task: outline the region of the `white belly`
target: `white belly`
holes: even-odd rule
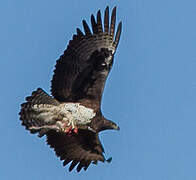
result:
[[[66,103],[61,105],[64,106],[65,114],[67,114],[68,117],[69,115],[68,119],[72,120],[76,124],[82,124],[80,125],[85,124],[91,122],[92,118],[95,117],[96,113],[92,110],[94,109],[86,108],[85,106],[81,105],[78,103]]]
[[[51,121],[56,121],[54,120],[69,122],[67,123],[74,122],[75,125],[85,125],[86,123],[90,123],[93,117],[95,117],[96,114],[93,109],[87,108],[85,106],[81,105],[78,103],[63,103],[58,106],[43,104],[38,105],[34,105],[33,108],[37,113],[36,114],[36,118],[47,123],[52,124]]]

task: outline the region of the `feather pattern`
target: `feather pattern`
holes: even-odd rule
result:
[[[113,39],[115,30],[116,16],[116,8],[115,6],[112,12],[111,20],[110,31],[110,36],[112,37],[112,41]]]
[[[98,34],[102,34],[103,32],[102,23],[101,16],[101,12],[100,9],[97,13],[97,22]]]
[[[77,172],[79,172],[82,168],[87,169],[91,162],[98,161],[98,160],[103,162],[105,161],[105,157],[103,155],[103,148],[99,140],[98,135],[89,131],[81,130],[79,130],[78,135],[72,136],[67,136],[63,134],[57,133],[55,131],[51,131],[47,133],[47,143],[51,146],[49,147],[54,148],[55,151],[57,156],[62,160],[63,160],[63,165],[65,166],[69,164],[71,162],[69,169],[69,172],[73,170],[76,165],[77,167]]]
[[[57,116],[55,116],[51,113],[46,111],[41,113],[42,110],[38,109],[41,108],[41,107],[46,110],[51,108],[52,107],[56,107],[60,105],[60,103],[56,100],[50,96],[43,90],[40,88],[39,88],[35,91],[33,91],[31,96],[29,96],[25,99],[28,101],[22,104],[21,105],[21,110],[19,114],[20,116],[20,120],[22,121],[22,125],[26,127],[27,130],[30,130],[31,133],[34,133],[39,132],[39,136],[43,136],[46,131],[46,129],[41,131],[39,128],[40,127],[47,125],[48,128],[56,123],[56,120]],[[47,119],[43,118],[40,118],[44,116],[44,117],[48,117]],[[35,127],[33,130],[32,127]]]
[[[88,26],[88,25],[85,20],[83,20],[83,24],[84,30],[86,35],[91,35],[91,32]]]
[[[104,31],[107,35],[109,32],[109,7],[107,7],[105,11],[104,20]]]
[[[77,27],[77,34],[73,36],[73,37],[64,53],[57,62],[56,64],[52,81],[51,91],[53,96],[60,102],[69,101],[79,101],[85,99],[97,101],[97,104],[100,104],[101,99],[104,86],[109,72],[112,66],[113,62],[113,57],[117,47],[119,41],[122,28],[121,23],[119,24],[115,40],[113,42],[115,30],[116,12],[116,7],[113,8],[110,25],[109,27],[109,10],[108,6],[105,10],[104,19],[104,29],[103,31],[100,9],[97,13],[97,19],[92,14],[91,16],[92,34],[90,29],[85,20],[83,20],[83,24],[85,35]],[[108,57],[111,57],[111,62],[107,68],[101,68],[101,66]],[[91,90],[93,89],[99,89],[97,90]]]
[[[91,15],[91,22],[93,33],[96,34],[98,33],[97,23],[96,23],[94,15]]]

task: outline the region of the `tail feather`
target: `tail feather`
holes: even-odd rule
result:
[[[41,105],[48,106],[46,105],[58,106],[59,104],[59,102],[49,95],[43,90],[40,88],[39,88],[35,91],[33,91],[31,96],[26,97],[26,102],[22,104],[21,105],[21,111],[19,112],[20,118],[21,122],[22,120],[22,125],[26,127],[26,129],[30,130],[31,133],[35,133],[39,131],[40,130],[31,129],[31,127],[40,127],[46,124],[45,123],[45,122],[40,120],[36,118],[37,114],[35,113],[37,113],[33,107],[35,105]]]
[[[59,105],[59,102],[46,93],[45,91],[40,88],[39,88],[35,91],[33,91],[31,96],[26,97],[26,101],[29,103],[34,104],[32,105],[37,104],[46,104],[55,105]]]

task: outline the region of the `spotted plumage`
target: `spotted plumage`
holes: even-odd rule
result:
[[[121,21],[118,25],[116,33],[115,34],[116,6],[112,11],[111,19],[109,24],[109,9],[108,6],[105,10],[103,26],[102,23],[100,9],[97,13],[97,19],[91,14],[91,20],[92,30],[90,29],[85,20],[83,20],[84,33],[79,29],[77,27],[77,32],[69,43],[64,53],[57,61],[54,72],[51,89],[52,97],[43,90],[39,88],[26,98],[26,102],[21,105],[20,117],[23,126],[32,133],[37,133],[41,137],[46,135],[48,145],[55,150],[56,154],[63,162],[64,166],[70,163],[69,172],[76,166],[78,172],[82,169],[86,170],[91,163],[97,164],[98,160],[104,162],[106,160],[103,154],[104,150],[99,139],[98,134],[101,131],[109,129],[119,129],[119,127],[113,122],[105,118],[101,111],[101,100],[103,91],[107,77],[112,67],[115,53],[119,42],[122,25]]]

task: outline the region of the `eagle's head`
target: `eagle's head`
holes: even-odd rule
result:
[[[102,116],[98,118],[96,118],[93,120],[92,121],[90,125],[90,126],[94,131],[99,132],[105,130],[120,130],[120,128],[117,124],[112,121],[107,119],[103,116]]]
[[[113,130],[111,129],[116,130],[120,130],[120,128],[117,124],[110,120],[104,118],[102,126],[100,131],[104,130],[108,130],[110,129]]]

